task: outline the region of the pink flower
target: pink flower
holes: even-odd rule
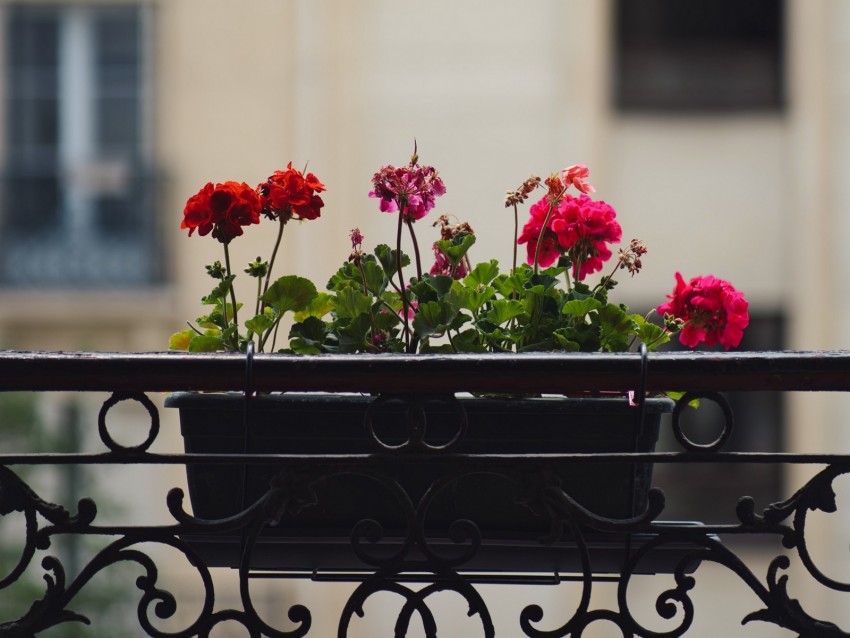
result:
[[[407,317],[410,322],[415,318],[416,311],[418,307],[418,300],[413,300],[408,302],[407,307]],[[397,312],[398,316],[402,318],[404,317],[404,310],[402,306]]]
[[[573,264],[573,274],[577,280],[583,280],[586,276],[602,269],[603,265],[613,255],[607,244],[616,244],[622,239],[622,230],[616,219],[616,214],[613,208],[603,201],[595,201],[583,194],[576,198],[566,194],[558,205],[559,215],[551,220],[550,227],[558,237],[558,243],[565,249]]]
[[[550,226],[544,231],[543,226],[549,207],[549,196],[545,196],[529,208],[530,217],[517,240],[518,244],[527,243],[527,262],[533,266],[538,244],[542,242],[539,258],[539,266],[547,267],[554,263],[563,252],[556,243],[556,236],[551,230],[551,224],[552,218],[550,218]],[[558,210],[554,210],[552,217],[556,215]]]
[[[679,337],[681,343],[688,347],[694,347],[703,341],[708,347],[719,343],[727,349],[738,346],[742,338],[744,329],[749,324],[748,303],[742,293],[736,290],[729,282],[710,276],[697,276],[686,283],[680,273],[676,272],[676,287],[668,297],[669,301],[659,306],[656,311],[661,315],[670,315],[684,322],[684,326]]]
[[[595,192],[593,186],[583,180],[589,176],[589,170],[586,165],[578,164],[563,169],[561,173],[562,178],[566,186],[573,185],[583,194],[589,194]]]
[[[550,206],[550,198],[544,197],[530,208],[530,218],[516,242],[520,244],[528,242],[528,263],[533,264],[538,242],[542,241],[539,262],[542,267],[550,265],[562,254],[568,255],[573,264],[573,275],[578,280],[582,280],[589,274],[599,271],[612,254],[608,244],[620,242],[622,235],[622,229],[617,221],[614,209],[603,201],[595,201],[583,194],[577,198],[565,194],[557,203],[551,214],[547,228],[543,230],[543,224]]]
[[[451,262],[439,248],[436,243],[432,244],[435,257],[435,262],[429,272],[432,275],[438,275],[453,276],[454,279],[463,279],[468,274],[467,259],[461,259],[456,270],[452,274],[452,266]]]
[[[415,155],[408,166],[396,168],[390,165],[385,166],[373,176],[373,190],[369,192],[369,197],[380,199],[379,209],[383,212],[395,212],[400,211],[410,222],[422,218],[434,207],[436,198],[445,194],[446,188],[434,167],[418,165]]]

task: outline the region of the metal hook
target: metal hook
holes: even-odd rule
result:
[[[640,368],[640,379],[638,387],[636,400],[638,408],[637,421],[638,426],[637,431],[641,430],[645,413],[645,401],[647,388],[648,366],[648,361],[649,357],[648,350],[645,344],[641,342],[639,352],[641,357]]]
[[[246,359],[243,414],[243,455],[248,455],[251,445],[251,404],[254,393],[253,386],[254,341],[248,341],[246,348]],[[247,461],[243,461],[241,467],[242,495],[241,493],[240,511],[244,511],[248,505],[248,466]],[[244,555],[246,544],[246,528],[243,527],[240,532],[240,556]]]

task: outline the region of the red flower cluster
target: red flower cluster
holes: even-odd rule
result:
[[[313,173],[304,174],[293,167],[290,161],[286,170],[278,170],[257,188],[262,200],[263,214],[272,219],[279,219],[314,220],[320,216],[320,210],[324,205],[323,199],[315,193],[324,191],[325,187]]]
[[[622,229],[617,221],[614,209],[603,201],[595,201],[583,194],[576,198],[565,193],[553,208],[547,227],[544,231],[543,226],[550,207],[550,197],[546,196],[530,207],[530,217],[516,243],[527,243],[528,263],[533,265],[538,243],[542,242],[538,263],[544,267],[549,266],[562,254],[568,255],[573,263],[573,275],[578,280],[583,280],[587,275],[599,271],[612,254],[607,244],[620,242],[622,235]]]
[[[436,198],[445,194],[446,188],[434,167],[418,165],[415,155],[408,166],[399,168],[389,165],[383,167],[372,177],[373,188],[368,197],[381,199],[379,207],[382,212],[396,212],[400,210],[407,220],[412,221],[422,218],[434,207]]]
[[[235,237],[243,234],[242,226],[259,223],[262,204],[255,190],[243,182],[228,181],[220,184],[208,183],[195,195],[188,200],[184,210],[184,217],[181,223],[181,228],[188,229],[190,237],[196,228],[202,237],[210,233],[223,244],[227,244]]]
[[[729,282],[710,276],[693,277],[687,284],[677,271],[675,288],[668,297],[670,301],[659,306],[656,311],[662,316],[669,315],[685,323],[678,339],[686,347],[694,347],[703,341],[708,347],[719,343],[727,349],[738,346],[742,338],[743,331],[749,323],[748,304],[742,293],[736,290]]]

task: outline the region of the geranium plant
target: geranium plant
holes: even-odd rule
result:
[[[622,240],[622,230],[611,205],[593,198],[587,167],[577,164],[544,179],[532,176],[506,195],[506,206],[514,211],[514,258],[508,270],[492,260],[472,264],[469,253],[476,240],[472,227],[442,215],[433,224],[440,232],[427,253],[433,252],[434,264],[426,270],[415,230],[447,189],[435,168],[420,164],[415,152],[407,166],[386,165],[373,175],[370,197],[377,199],[379,211],[398,217],[394,244],[379,244],[371,253],[363,250],[364,237],[358,229],[351,231],[351,254],[321,292],[310,280],[294,275],[271,277],[285,227],[291,221],[318,219],[324,204],[319,194],[326,189],[315,175],[288,166],[255,188],[240,182],[210,183],[187,201],[181,228],[211,236],[222,244],[225,258],[206,267],[216,286],[201,300],[210,310],[169,342],[172,349],[196,351],[244,351],[252,341],[258,351],[278,351],[303,354],[371,352],[445,353],[450,352],[515,352],[547,350],[620,352],[636,349],[641,342],[652,351],[676,334],[687,347],[720,344],[728,349],[739,344],[748,321],[747,300],[727,281],[703,275],[686,281],[678,272],[673,293],[646,317],[608,299],[620,270],[632,277],[640,271],[647,248],[634,239],[614,254],[611,248]],[[247,310],[238,300],[228,247],[248,227],[266,219],[279,224],[269,260],[258,258],[245,269],[256,292]],[[530,206],[529,217],[520,232],[518,209],[539,189],[544,194]],[[292,323],[285,344],[278,338],[282,319],[292,312]],[[526,247],[526,263],[518,264],[517,245]],[[401,250],[405,234],[412,249],[412,257]]]

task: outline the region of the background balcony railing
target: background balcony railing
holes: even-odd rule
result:
[[[417,356],[393,355],[320,356],[64,353],[1,352],[0,359],[1,391],[111,393],[101,406],[96,423],[82,425],[96,434],[97,452],[9,451],[0,454],[0,519],[20,515],[25,521],[23,535],[0,535],[3,551],[17,556],[6,573],[0,574],[0,598],[28,573],[43,571],[44,583],[22,615],[0,619],[0,636],[29,636],[84,618],[74,610],[78,599],[98,574],[120,563],[134,563],[142,570],[123,585],[136,599],[138,626],[145,635],[208,636],[228,624],[240,625],[252,636],[312,636],[317,615],[327,615],[326,607],[308,609],[296,600],[278,600],[289,618],[274,627],[258,612],[249,583],[265,578],[311,578],[318,581],[353,580],[357,585],[339,613],[337,635],[348,636],[371,596],[388,591],[404,601],[390,625],[395,636],[411,635],[411,622],[431,637],[446,631],[430,603],[436,592],[450,592],[464,600],[482,636],[505,635],[518,627],[527,636],[579,636],[590,626],[613,624],[623,636],[687,636],[697,614],[724,614],[721,598],[715,611],[696,608],[692,593],[706,563],[720,564],[752,593],[753,607],[740,621],[769,623],[803,636],[846,636],[832,619],[819,619],[792,596],[796,576],[827,593],[850,592],[850,582],[837,576],[812,549],[810,516],[837,511],[836,481],[850,472],[850,454],[832,448],[813,452],[727,451],[722,446],[729,429],[748,427],[735,421],[720,393],[731,391],[850,391],[850,352],[562,354]],[[267,392],[349,392],[402,397],[444,396],[459,392],[524,395],[537,394],[655,393],[672,389],[691,392],[682,401],[697,399],[722,406],[722,423],[713,441],[696,444],[680,421],[681,403],[670,425],[682,445],[679,451],[527,454],[509,451],[496,454],[448,453],[440,458],[454,472],[546,467],[551,464],[652,463],[657,465],[774,465],[810,468],[810,475],[777,502],[757,504],[742,484],[733,522],[672,522],[666,519],[663,492],[651,491],[646,509],[626,519],[604,518],[578,507],[568,493],[541,483],[538,496],[555,524],[572,530],[574,560],[568,573],[525,573],[513,566],[475,574],[461,563],[429,554],[426,540],[418,541],[417,558],[397,557],[356,572],[256,571],[247,551],[263,533],[264,525],[292,503],[305,483],[319,482],[342,469],[378,475],[397,452],[384,451],[316,456],[270,453],[246,455],[240,449],[216,454],[185,453],[163,439],[159,393],[170,391],[232,391],[250,397]],[[280,471],[266,493],[226,520],[200,520],[186,511],[181,489],[172,489],[162,505],[168,522],[135,524],[104,522],[92,497],[61,503],[43,497],[30,479],[46,467],[119,467],[214,466],[226,463],[264,465]],[[518,610],[513,629],[496,628],[480,583],[513,585],[574,581],[579,591],[572,614],[531,604]],[[198,535],[229,537],[241,535],[243,554],[231,576],[240,590],[238,604],[223,610],[215,605],[218,583],[191,539]],[[179,552],[198,581],[191,595],[201,603],[189,613],[180,612],[184,587],[170,592],[160,581],[157,547]],[[630,593],[637,580],[654,571],[671,580],[652,605],[664,629],[645,623],[649,609],[632,609]],[[123,402],[139,405],[148,427],[129,444],[120,443],[110,411]],[[104,539],[105,545],[89,554],[78,548],[74,565],[54,555],[54,542],[76,537]],[[772,556],[760,574],[737,549],[736,539],[760,538],[759,552]],[[623,552],[624,560],[601,573],[587,561],[598,545]],[[591,593],[599,587],[614,588],[611,604],[603,607]],[[131,489],[122,510],[142,507],[138,490]],[[474,554],[474,526],[457,544]],[[429,453],[413,451],[406,458],[411,463],[429,463]],[[655,554],[664,554],[664,567],[644,569]],[[350,542],[363,544],[370,535],[352,529]],[[838,547],[831,560],[843,564],[849,559]],[[178,629],[160,629],[160,620],[180,624]]]

